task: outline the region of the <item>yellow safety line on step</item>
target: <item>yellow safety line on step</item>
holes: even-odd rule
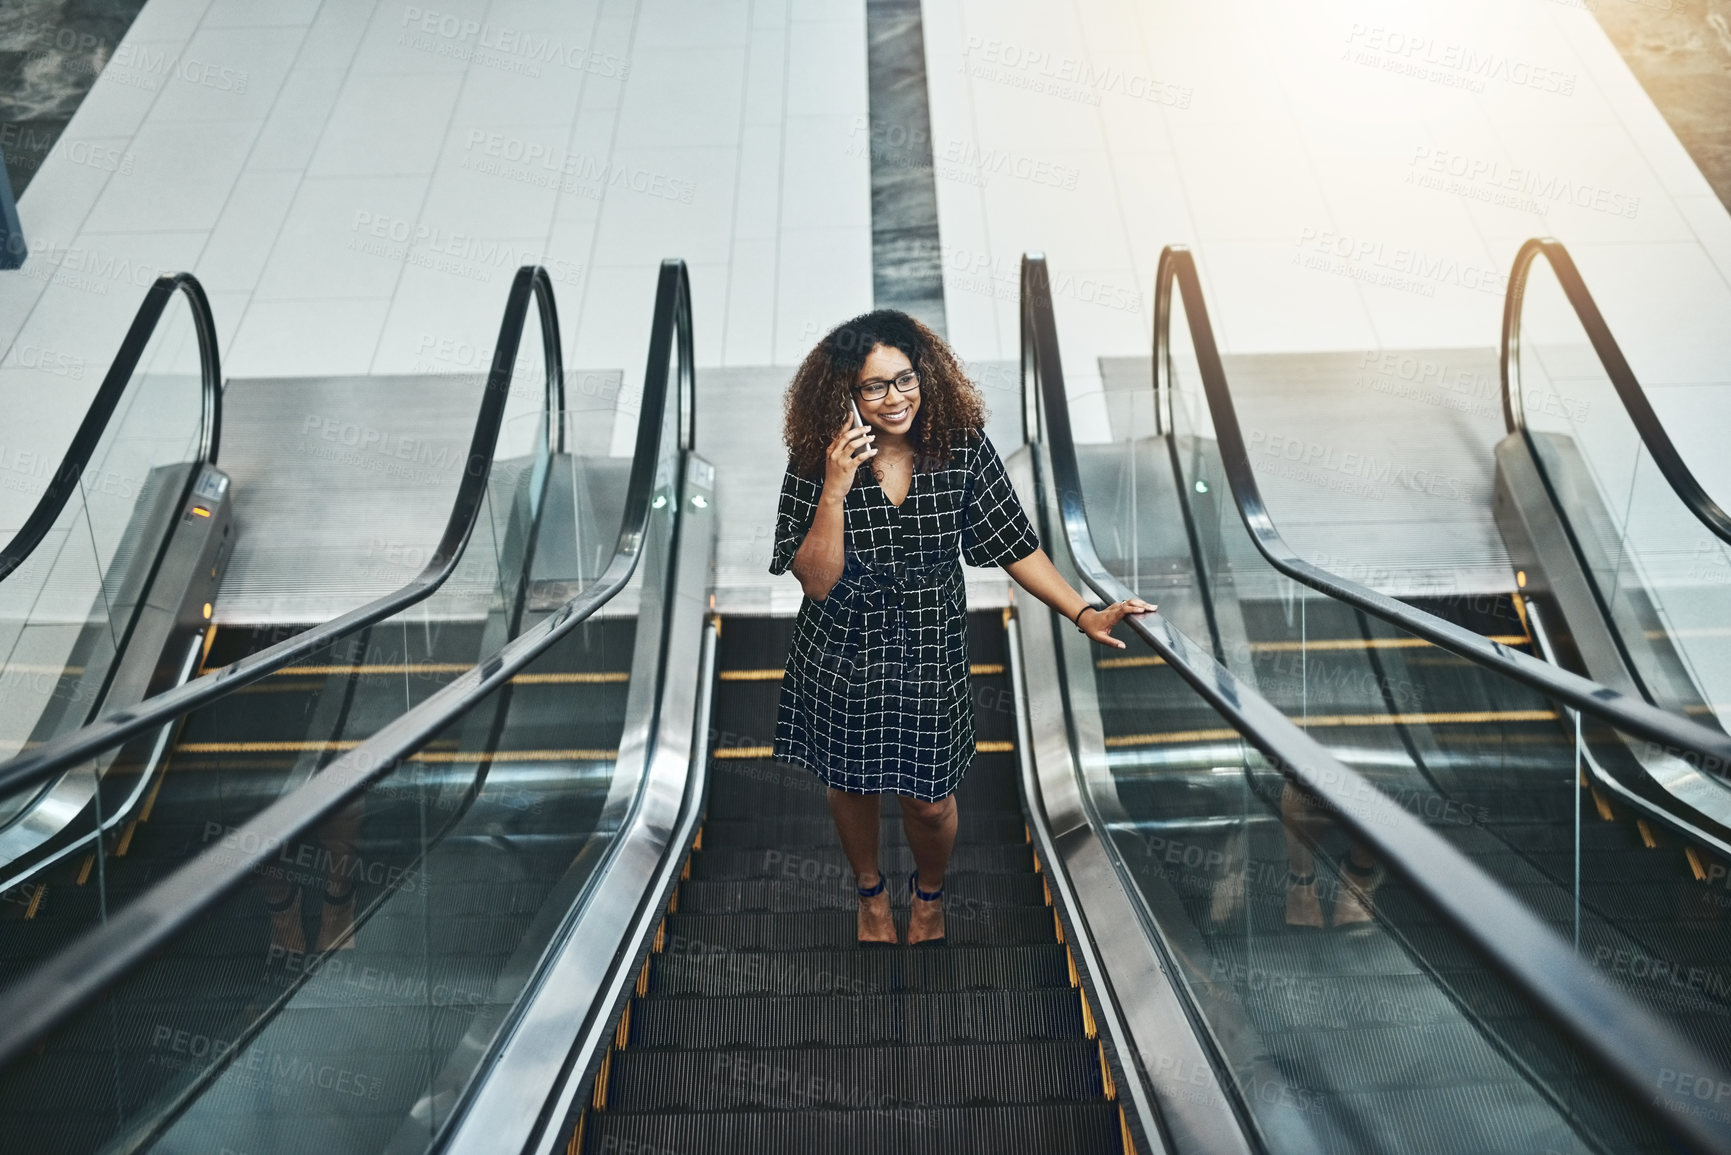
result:
[[[1694,846],[1687,846],[1684,851],[1694,877],[1698,881],[1706,881],[1708,875],[1699,853]]]
[[[75,885],[82,887],[87,883],[94,861],[95,855],[87,855],[83,861]]]
[[[164,781],[167,770],[165,765],[163,771],[158,774],[149,794],[139,814],[139,822],[149,822],[156,801]]]
[[[473,663],[423,663],[409,664],[292,666],[273,671],[268,677],[279,679],[295,676],[306,677],[321,677],[338,675],[387,676],[413,673],[422,674],[462,673],[473,669]],[[598,684],[625,683],[629,681],[629,671],[570,671],[518,674],[510,680],[517,685],[565,684]],[[266,680],[256,688],[261,692],[304,690],[312,688],[303,684],[286,684]]]
[[[618,758],[618,749],[588,748],[570,748],[514,751],[500,751],[484,755],[459,751],[425,751],[414,755],[408,760],[418,762],[451,764],[455,763],[502,764],[533,762],[593,761],[612,761]]]
[[[617,749],[589,748],[569,748],[498,751],[489,753],[424,750],[410,756],[409,761],[442,764],[473,763],[484,764],[571,761],[605,761],[617,759]],[[177,752],[192,754],[244,754],[346,751],[362,745],[358,740],[327,741],[188,742],[177,747]]]
[[[27,921],[33,919],[37,913],[42,897],[46,890],[46,882],[36,885],[24,916]]]
[[[1102,659],[1096,663],[1097,669],[1117,669],[1162,666],[1166,664],[1165,659],[1157,655],[1140,655],[1138,656]]]
[[[1523,596],[1519,593],[1511,594],[1511,599],[1520,621],[1526,637],[1522,639],[1530,644],[1531,638],[1531,629]]]
[[[1193,730],[1109,736],[1104,739],[1105,746],[1111,748],[1166,744],[1214,740],[1238,739],[1240,735],[1237,730],[1230,728],[1214,728]]]
[[[633,1004],[633,1000],[628,1000],[621,1014],[615,1034],[615,1048],[621,1050],[625,1049],[629,1035],[629,1026]]]
[[[511,679],[513,684],[522,685],[553,684],[607,684],[628,683],[630,675],[628,671],[598,671],[594,672],[559,672],[536,674],[519,674]]]
[[[1502,722],[1526,722],[1555,720],[1558,716],[1553,710],[1532,709],[1528,710],[1369,714],[1314,715],[1307,719],[1292,719],[1300,727],[1313,728],[1413,725],[1478,724]],[[1228,728],[1107,736],[1104,745],[1113,748],[1235,738],[1239,736],[1238,731]]]
[[[271,676],[387,675],[411,673],[462,673],[474,668],[474,663],[397,663],[393,664],[363,664],[303,665],[287,666],[272,672]]]
[[[1645,818],[1636,818],[1636,824],[1644,845],[1648,848],[1657,848],[1658,844],[1651,828]]]
[[[1615,814],[1607,800],[1595,787],[1591,791],[1596,809],[1602,820],[1609,822],[1615,820]]]
[[[726,682],[780,681],[785,675],[784,668],[756,668],[723,670],[718,673],[718,680]],[[971,676],[992,676],[1004,674],[1005,670],[1003,663],[974,663],[968,668]]]
[[[1249,648],[1252,653],[1274,653],[1316,651],[1346,651],[1368,649],[1404,649],[1441,648],[1422,638],[1387,638],[1383,639],[1333,639],[1252,643]],[[1100,669],[1117,669],[1151,667],[1165,665],[1165,660],[1157,655],[1138,655],[1134,656],[1101,659],[1095,665]],[[1516,635],[1493,635],[1486,640],[1509,645],[1530,645],[1530,638]]]
[[[767,759],[773,756],[773,746],[719,747],[712,752],[713,758],[732,760]],[[1015,751],[1014,742],[1006,740],[985,740],[976,742],[976,752],[984,754],[1011,753]]]

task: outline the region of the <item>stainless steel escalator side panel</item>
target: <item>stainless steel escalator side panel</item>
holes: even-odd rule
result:
[[[1255,1150],[1241,1126],[1211,1058],[1190,1021],[1167,964],[1153,946],[1101,839],[1084,813],[1067,728],[1062,688],[1057,677],[1029,677],[1029,668],[1056,661],[1055,627],[1048,612],[1037,611],[1012,617],[1008,650],[1016,700],[1017,745],[1025,807],[1032,837],[1052,883],[1054,903],[1067,915],[1078,965],[1119,1063],[1136,1071],[1119,1081],[1127,1113],[1149,1153],[1248,1155]]]
[[[170,538],[144,588],[129,632],[99,703],[102,712],[129,708],[155,694],[184,683],[196,668],[210,625],[208,611],[214,601],[233,542],[231,486],[226,475],[212,465],[203,465],[169,532]],[[0,892],[14,886],[51,863],[79,851],[97,836],[94,828],[41,856],[34,852],[64,831],[89,806],[108,770],[119,761],[136,775],[128,792],[101,816],[101,830],[111,830],[131,817],[158,769],[170,729],[166,727],[139,737],[126,747],[69,770],[47,785],[35,800],[0,829]]]
[[[1514,562],[1527,577],[1523,595],[1534,605],[1543,624],[1534,629],[1561,665],[1622,693],[1638,697],[1642,692],[1582,563],[1562,517],[1522,432],[1506,436],[1497,447],[1495,514]],[[1702,840],[1722,854],[1731,857],[1731,789],[1697,765],[1649,743],[1627,743],[1631,753],[1658,789],[1684,804],[1690,813],[1678,814],[1632,790],[1606,772],[1595,758],[1586,760],[1596,778],[1648,814],[1685,835]]]
[[[665,645],[655,718],[641,718],[621,742],[621,766],[633,744],[643,750],[631,813],[609,853],[543,958],[540,975],[486,1068],[476,1077],[460,1114],[450,1121],[440,1150],[458,1155],[565,1151],[569,1136],[568,1121],[581,1111],[579,1096],[606,1055],[614,1021],[648,952],[699,821],[707,780],[709,712],[714,654],[714,625],[705,622],[715,539],[714,467],[689,454],[671,598],[662,631],[639,630]],[[425,1131],[402,1137],[401,1151],[425,1150]]]

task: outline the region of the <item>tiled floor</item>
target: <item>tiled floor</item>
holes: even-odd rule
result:
[[[42,168],[20,204],[33,252],[25,272],[0,281],[0,397],[8,434],[44,447],[64,446],[150,281],[160,270],[193,269],[212,292],[228,374],[249,377],[472,371],[486,362],[513,267],[536,260],[553,269],[570,361],[640,374],[657,266],[664,255],[691,262],[700,360],[707,365],[791,364],[821,330],[871,305],[868,156],[848,146],[867,105],[863,11],[858,5],[789,0],[453,0],[435,7],[378,0],[303,0],[265,5],[235,0],[150,0],[66,131],[65,143]],[[44,350],[72,357],[82,369],[73,380],[38,370]]]
[[[740,371],[706,377],[702,404],[761,429],[789,367],[829,325],[872,304],[873,268],[865,5],[851,0],[449,0],[437,8],[377,0],[149,0],[22,200],[34,254],[23,273],[0,278],[0,441],[58,456],[153,275],[186,267],[203,277],[216,307],[228,372],[244,377],[476,372],[486,364],[511,268],[529,260],[549,265],[557,283],[569,360],[638,376],[657,260],[677,254],[692,264],[700,364]],[[1521,238],[1548,232],[1570,243],[1629,354],[1709,488],[1731,493],[1731,465],[1715,446],[1731,415],[1731,220],[1588,11],[1560,0],[1405,0],[1396,6],[1349,0],[1299,7],[1263,0],[1198,5],[1162,0],[924,0],[922,7],[948,333],[982,369],[993,408],[1012,415],[1018,256],[1029,248],[1048,253],[1081,437],[1107,437],[1098,358],[1147,355],[1154,262],[1168,241],[1195,246],[1224,350],[1241,354],[1485,347],[1495,342],[1507,263]],[[0,484],[0,527],[15,524],[32,493]],[[738,498],[756,510],[774,501],[761,485]]]
[[[924,14],[950,335],[966,357],[1011,357],[1016,350],[1016,262],[1023,249],[1043,249],[1051,260],[1071,391],[1099,384],[1098,356],[1144,355],[1150,343],[1151,286],[1161,245],[1184,242],[1196,250],[1220,341],[1228,353],[1486,346],[1497,342],[1506,270],[1525,237],[1551,234],[1569,244],[1632,362],[1709,487],[1731,495],[1731,467],[1717,447],[1731,415],[1731,219],[1585,5],[1540,0],[1330,0],[1322,5],[1246,0],[1200,5],[1174,0],[925,0]],[[1105,436],[1104,406],[1079,411],[1079,435]]]

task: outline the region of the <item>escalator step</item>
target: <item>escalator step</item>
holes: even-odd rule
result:
[[[735,879],[784,877],[795,853],[800,861],[794,868],[798,873],[814,877],[852,878],[852,870],[838,844],[825,847],[812,847],[799,852],[787,852],[777,849],[705,849],[693,853],[691,860],[691,879]],[[1033,872],[1032,848],[1019,841],[1012,845],[958,845],[950,863],[957,872],[989,872],[1002,873]],[[911,853],[905,845],[886,845],[880,861],[883,873],[892,880],[905,879],[914,867]]]
[[[653,994],[686,995],[833,995],[839,998],[857,998],[896,991],[951,991],[983,989],[1069,988],[1069,970],[1064,946],[1056,943],[1024,946],[988,947],[950,946],[921,949],[849,949],[776,952],[739,950],[668,936],[665,952],[651,955],[648,990]]]
[[[704,846],[717,849],[733,847],[770,846],[787,849],[835,845],[837,838],[834,821],[826,815],[764,817],[741,819],[706,819],[703,829]],[[1019,811],[1008,813],[958,804],[958,844],[999,842],[1020,843],[1026,839],[1025,823]],[[884,826],[900,825],[886,807]]]
[[[695,879],[680,884],[679,910],[693,913],[747,911],[789,912],[820,909],[856,910],[857,898],[851,873],[812,880],[801,878]],[[945,878],[946,919],[985,917],[980,909],[1008,906],[1044,906],[1044,887],[1040,877],[1032,873],[983,873],[952,870]],[[899,893],[891,899],[895,905],[905,905],[905,896]]]
[[[834,996],[653,997],[637,1000],[631,1012],[629,1045],[633,1047],[723,1048],[879,1044],[933,1044],[967,1042],[999,1042],[1082,1037],[1084,1026],[1078,993],[1065,987],[1031,990],[983,990],[960,992],[899,992],[838,1001]]]
[[[1097,1043],[1082,1039],[959,1045],[774,1048],[751,1050],[626,1050],[615,1054],[607,1086],[607,1109],[626,1111],[760,1109],[792,1110],[948,1106],[1076,1101],[1104,1097]]]
[[[708,814],[711,819],[758,819],[783,815],[828,817],[824,784],[815,774],[798,766],[769,760],[716,757],[708,800]],[[1021,814],[1016,759],[1013,753],[978,754],[955,794],[961,809]]]
[[[616,1112],[590,1113],[585,1126],[585,1153],[664,1152],[703,1152],[707,1155],[763,1155],[767,1152],[844,1152],[848,1155],[905,1155],[909,1152],[943,1151],[946,1155],[1002,1155],[1006,1152],[1095,1152],[1116,1154],[1121,1151],[1119,1112],[1114,1102],[950,1108],[907,1108],[896,1106],[861,1110],[747,1111],[639,1114]]]
[[[755,912],[716,914],[673,913],[667,917],[667,933],[722,949],[770,950],[844,949],[857,942],[857,916],[848,910],[819,910],[790,914]],[[977,908],[975,918],[960,917],[961,911],[946,910],[947,939],[951,944],[1028,944],[1055,941],[1053,913],[1042,907]]]

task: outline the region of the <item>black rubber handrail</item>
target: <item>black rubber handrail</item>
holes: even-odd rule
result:
[[[670,354],[678,352],[680,404],[695,398],[689,286],[684,262],[669,259],[662,264],[636,441],[615,554],[593,585],[490,657],[446,685],[241,826],[228,841],[238,850],[214,848],[198,856],[38,966],[29,976],[0,993],[0,1067],[10,1063],[148,959],[293,840],[338,810],[433,739],[461,715],[582,623],[626,585],[639,562],[654,500],[667,398]],[[493,374],[508,377],[520,330],[501,334]],[[693,424],[680,415],[680,450],[689,450]],[[676,509],[683,479],[672,479]]]
[[[130,708],[107,714],[79,729],[57,737],[0,764],[0,794],[39,782],[285,667],[346,636],[389,617],[435,593],[453,573],[481,513],[510,391],[514,368],[531,299],[536,304],[542,332],[542,352],[547,376],[545,406],[552,449],[562,445],[564,418],[563,360],[552,283],[547,271],[536,265],[518,269],[508,296],[495,353],[457,493],[439,543],[421,571],[403,587],[319,625],[154,696]]]
[[[1673,756],[1706,761],[1707,765],[1731,769],[1731,735],[1716,731],[1630,695],[1626,695],[1335,574],[1300,557],[1282,538],[1262,497],[1249,457],[1190,251],[1182,246],[1167,246],[1161,254],[1155,283],[1154,362],[1155,409],[1172,404],[1169,357],[1172,288],[1178,286],[1224,469],[1239,515],[1258,551],[1280,573],[1340,601],[1344,601],[1473,662],[1528,685],[1548,697],[1566,703],[1625,732],[1645,738]]]
[[[27,520],[0,551],[0,581],[19,568],[50,531],[70,499],[79,489],[81,480],[129,384],[160,319],[176,291],[185,296],[192,317],[200,354],[202,410],[197,462],[214,465],[219,447],[222,385],[219,349],[213,315],[204,289],[193,274],[183,272],[161,276],[150,286],[114,359],[55,473]],[[195,469],[186,481],[189,489],[198,479]]]
[[[1582,962],[1560,936],[1459,850],[1352,769],[1157,612],[1124,621],[1281,773],[1315,797],[1516,988],[1630,1093],[1658,1126],[1700,1151],[1731,1155],[1731,1128],[1658,1105],[1666,1073],[1686,1072],[1719,1081],[1725,1078],[1694,1045],[1665,1026]],[[1080,577],[1096,594],[1113,602],[1135,595],[1103,565],[1092,542],[1082,490],[1044,258],[1030,253],[1022,265],[1023,388],[1038,390],[1063,532]],[[1186,308],[1199,318],[1187,294]]]
[[[1514,260],[1505,296],[1500,351],[1500,371],[1503,408],[1507,430],[1527,435],[1519,361],[1522,313],[1530,270],[1540,255],[1547,260],[1648,453],[1685,507],[1721,541],[1731,545],[1731,516],[1706,493],[1676,450],[1565,246],[1553,238],[1532,238],[1523,243]]]

